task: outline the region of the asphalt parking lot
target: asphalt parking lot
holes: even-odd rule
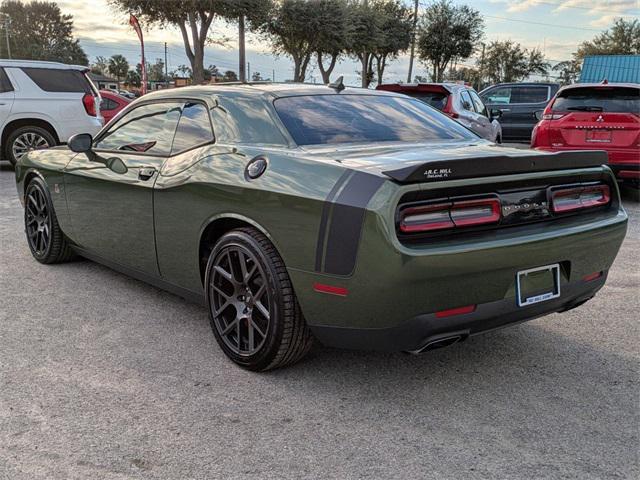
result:
[[[628,235],[604,289],[594,300],[575,310],[470,339],[465,343],[419,356],[346,351],[316,347],[310,357],[296,366],[265,374],[248,373],[229,362],[216,345],[204,310],[172,295],[88,261],[46,267],[31,259],[23,233],[22,214],[9,165],[0,161],[0,479],[94,479],[307,478],[560,479],[639,478],[639,298],[640,206],[628,198],[625,203],[631,218]]]

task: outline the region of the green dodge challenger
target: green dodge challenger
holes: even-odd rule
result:
[[[314,338],[327,345],[364,349],[418,352],[445,346],[479,333],[582,305],[602,287],[627,230],[627,218],[604,151],[545,153],[511,149],[491,144],[421,101],[389,92],[345,88],[340,84],[325,86],[294,84],[237,84],[191,87],[152,93],[132,103],[94,138],[87,134],[76,135],[67,146],[25,154],[16,167],[17,187],[23,204],[27,242],[35,259],[46,264],[66,261],[78,254],[207,306],[214,335],[227,357],[251,370],[267,370],[296,362],[306,354]]]

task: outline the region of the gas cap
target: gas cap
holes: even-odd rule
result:
[[[255,179],[261,176],[266,170],[268,165],[268,161],[266,157],[262,156],[257,156],[252,159],[247,165],[245,170],[245,174],[248,179]]]

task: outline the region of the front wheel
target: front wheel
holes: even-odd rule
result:
[[[64,234],[60,228],[46,184],[41,178],[35,177],[27,186],[25,194],[25,206],[24,215],[25,231],[29,247],[33,257],[39,262],[44,264],[59,263],[67,261],[73,258],[74,254]]]
[[[282,259],[271,242],[260,232],[252,228],[241,228],[225,234],[215,245],[208,261],[205,278],[206,296],[212,328],[217,341],[226,355],[237,364],[250,370],[264,371],[295,363],[303,357],[312,346],[313,338],[300,310],[290,279]]]

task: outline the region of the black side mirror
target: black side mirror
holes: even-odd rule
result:
[[[92,146],[93,140],[92,136],[87,133],[81,133],[71,136],[68,142],[68,146],[71,151],[78,153],[82,153],[90,151]]]
[[[490,111],[490,119],[492,120],[501,118],[502,114],[502,110],[496,108],[492,108]]]

